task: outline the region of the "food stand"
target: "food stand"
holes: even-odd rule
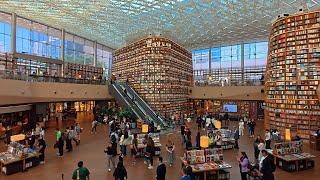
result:
[[[226,170],[232,168],[231,165],[228,164],[223,161],[223,149],[221,148],[214,148],[212,149],[196,150],[186,151],[184,157],[180,158],[182,162],[182,166],[186,166],[187,165],[187,161],[190,161],[190,165],[194,174],[199,177],[199,176],[203,176],[204,180],[208,179],[207,178],[207,174],[213,177],[218,180],[229,180],[230,178],[230,172]]]
[[[315,160],[311,160],[316,157],[310,153],[306,153],[302,152],[302,141],[292,141],[288,142],[276,143],[273,150],[267,150],[267,152],[273,156],[275,160],[275,163],[279,168],[289,172],[300,171],[309,169],[313,168],[315,164]]]
[[[40,164],[39,155],[37,152],[17,142],[24,140],[25,135],[24,137],[23,133],[18,135],[10,137],[12,142],[9,145],[7,151],[5,152],[0,153],[0,168],[2,173],[6,175],[10,175],[19,172],[25,171],[25,170],[38,165]]]

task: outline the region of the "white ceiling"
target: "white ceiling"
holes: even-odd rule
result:
[[[52,25],[59,28],[63,28],[67,31],[72,32],[104,44],[114,49],[124,46],[125,44],[150,34],[162,34],[174,40],[187,48],[191,49],[229,44],[241,42],[247,42],[265,40],[268,38],[271,23],[279,14],[288,13],[295,13],[301,7],[311,10],[320,8],[320,0],[166,0],[56,0],[0,0],[0,9],[9,12],[14,12],[21,16]]]

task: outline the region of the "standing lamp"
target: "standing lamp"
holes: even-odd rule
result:
[[[291,141],[291,133],[290,129],[286,128],[288,129],[285,129],[285,140],[287,141]]]
[[[217,120],[214,121],[214,125],[217,129],[221,129],[221,121]]]
[[[143,124],[142,127],[142,133],[148,133],[148,125],[147,124]]]
[[[207,136],[201,136],[200,139],[200,147],[203,148],[208,148],[209,146],[209,137]]]

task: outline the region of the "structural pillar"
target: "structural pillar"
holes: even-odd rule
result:
[[[62,62],[61,69],[61,77],[62,77],[66,76],[64,74],[64,63],[65,57],[64,59],[65,55],[65,50],[64,52],[65,46],[65,31],[63,28],[61,31],[61,43],[60,54],[60,58]]]
[[[244,84],[244,43],[241,43],[241,83]]]
[[[211,52],[211,48],[209,48],[209,72],[208,73],[210,78],[211,74],[211,55],[212,57]]]
[[[12,13],[11,22],[11,50],[12,54],[15,54],[16,52],[16,14],[14,13]]]
[[[93,44],[94,52],[94,59],[93,66],[96,67],[97,65],[97,41],[94,41],[94,46]]]

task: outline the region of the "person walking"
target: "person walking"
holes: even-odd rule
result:
[[[222,142],[222,137],[220,132],[218,131],[216,134],[214,141],[215,143],[216,148],[221,148]]]
[[[79,161],[78,164],[78,168],[75,170],[74,171],[72,176],[72,180],[89,180],[89,176],[90,174],[89,170],[85,167],[83,167],[83,161]]]
[[[146,148],[146,158],[147,158],[149,162],[148,169],[153,169],[153,164],[154,148],[154,142],[150,136],[148,139],[148,140]]]
[[[128,131],[124,131],[123,135],[120,137],[120,141],[119,142],[120,146],[121,154],[123,157],[127,155],[127,145],[128,145],[130,140],[129,137]]]
[[[92,121],[91,128],[91,134],[94,134],[92,133],[96,134],[97,130],[98,121],[95,119]]]
[[[182,144],[186,143],[185,142],[185,126],[183,123],[180,127],[181,139]]]
[[[106,153],[107,157],[107,167],[109,172],[111,172],[111,164],[113,169],[117,168],[115,166],[116,151],[115,153],[116,149],[114,147],[111,142],[109,142],[107,147],[104,152]]]
[[[259,152],[258,161],[260,162],[262,160],[263,156],[262,151],[265,150],[265,144],[263,140],[261,139],[258,145]]]
[[[239,146],[238,141],[240,137],[240,133],[239,129],[235,126],[234,125],[235,130],[234,131],[234,136],[235,144],[234,148],[239,149]]]
[[[56,128],[56,141],[58,141],[62,135],[62,133],[59,128]]]
[[[58,141],[57,143],[58,153],[57,155],[60,157],[64,156],[63,155],[64,141],[62,137],[63,136],[61,136]]]
[[[200,135],[201,137],[200,131],[198,131],[196,137],[196,146],[199,150],[201,148],[200,145]]]
[[[136,162],[136,158],[138,151],[138,145],[137,134],[134,134],[133,137],[131,149],[131,153],[133,158],[132,163],[134,166]]]
[[[72,137],[72,133],[69,128],[70,127],[67,127],[65,133],[66,146],[67,152],[71,152],[73,150],[72,145],[72,139],[71,135]]]
[[[166,174],[166,166],[163,162],[163,158],[160,156],[159,156],[158,160],[159,166],[158,164],[157,169],[156,174],[157,172],[156,180],[165,180]]]
[[[113,175],[115,179],[116,180],[127,180],[128,178],[127,172],[125,167],[124,166],[122,161],[119,161],[115,170],[113,174]]]
[[[244,123],[242,119],[241,119],[239,123],[239,135],[242,136],[244,135]]]
[[[241,155],[239,159],[238,159],[240,170],[241,176],[241,180],[247,180],[247,175],[249,171],[248,167],[250,164],[249,160],[246,153],[245,152],[241,152]]]
[[[260,151],[258,147],[261,141],[263,141],[260,135],[258,135],[254,142],[254,156],[256,161],[260,160],[259,159],[259,157]]]
[[[271,134],[269,130],[267,129],[265,133],[265,148],[267,149],[271,149]]]
[[[262,150],[262,154],[264,158],[263,159],[260,166],[260,176],[262,176],[262,180],[274,180],[274,176],[273,172],[275,172],[276,168],[276,166],[272,157],[268,154],[266,150]]]
[[[81,128],[79,123],[76,123],[75,126],[76,137],[78,144],[77,142],[78,146],[80,143],[80,139],[81,141],[80,136],[81,132]]]
[[[44,139],[40,138],[39,140],[38,138],[38,149],[39,147],[38,151],[40,155],[39,154],[40,164],[44,164],[45,162],[45,155],[46,143]]]
[[[173,165],[174,157],[175,157],[174,154],[175,146],[173,142],[172,142],[169,138],[168,143],[166,146],[166,150],[168,154],[168,158],[169,166],[171,167]]]

